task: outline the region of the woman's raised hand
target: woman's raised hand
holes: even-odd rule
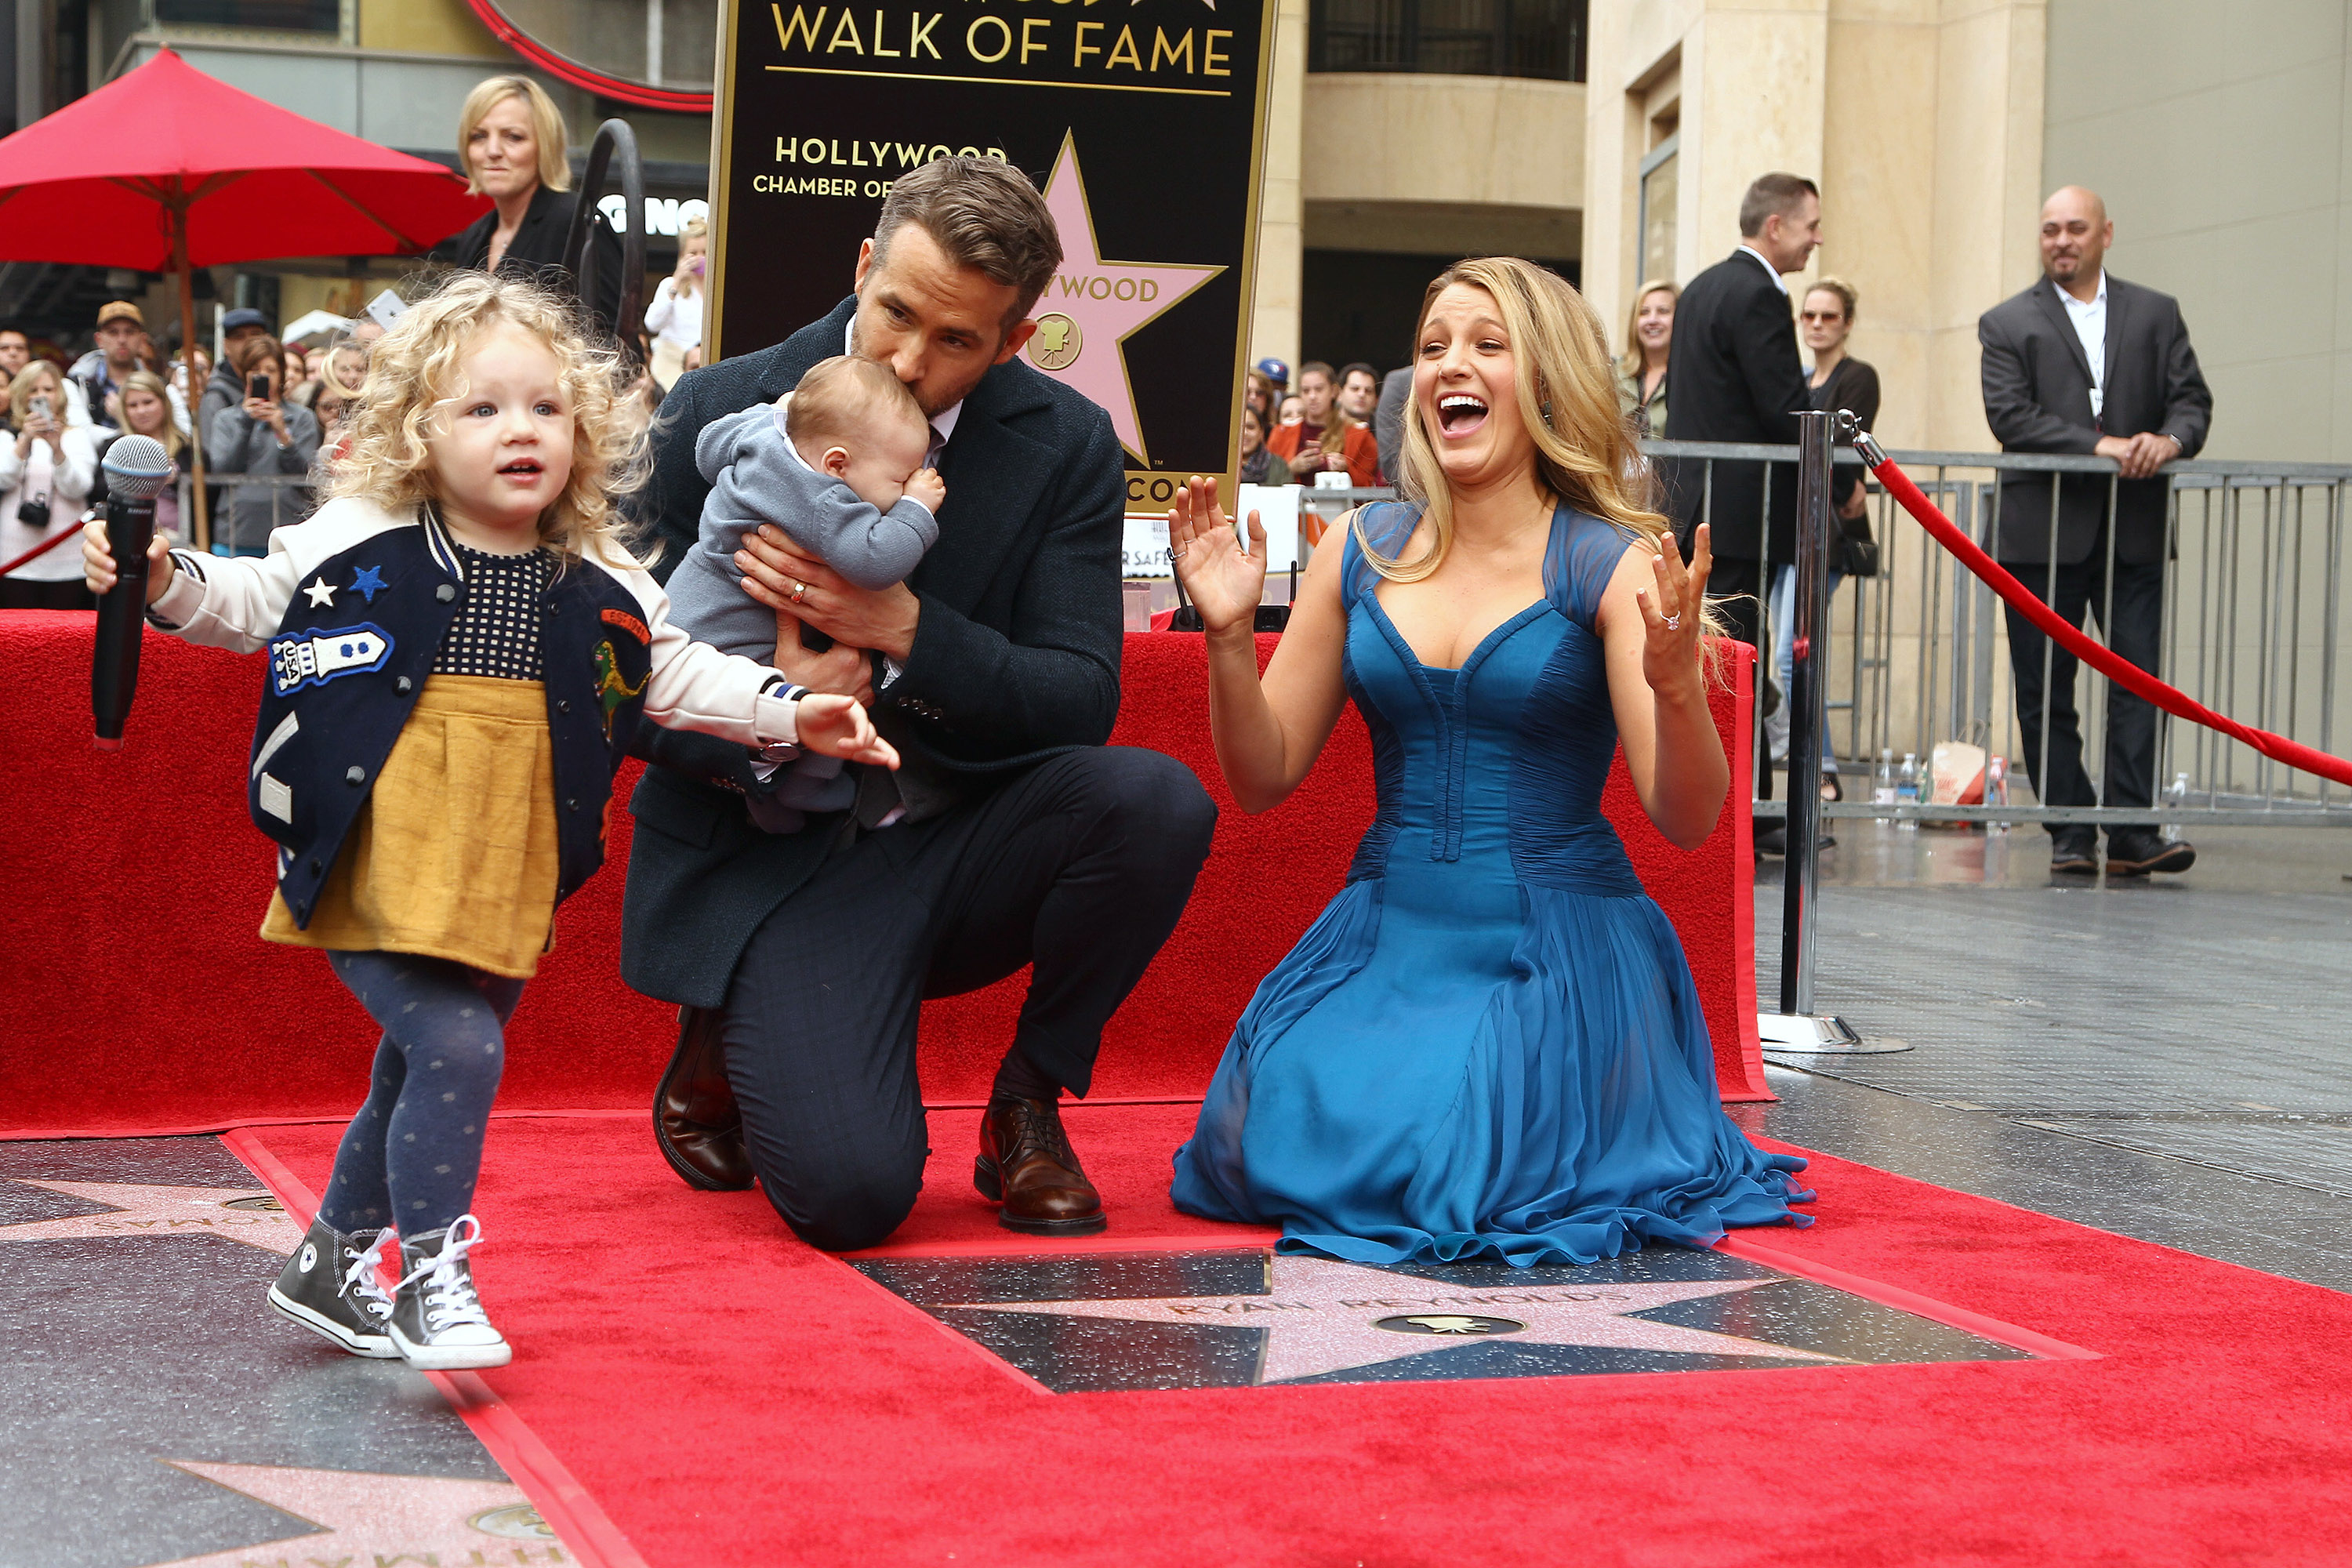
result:
[[[1709,526],[1702,522],[1696,531],[1691,563],[1685,567],[1675,550],[1667,549],[1653,555],[1653,586],[1635,591],[1644,621],[1643,676],[1654,692],[1664,693],[1696,684],[1699,679],[1698,648],[1704,631],[1704,593],[1712,564]]]
[[[1213,633],[1252,626],[1262,597],[1266,567],[1265,534],[1257,511],[1248,514],[1249,547],[1244,551],[1217,500],[1214,480],[1195,476],[1180,490],[1169,516],[1171,559],[1176,576],[1200,613],[1206,631]]]

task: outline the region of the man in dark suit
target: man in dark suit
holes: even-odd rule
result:
[[[1738,215],[1742,243],[1728,258],[1700,273],[1684,289],[1676,307],[1666,381],[1673,389],[1664,439],[1790,445],[1797,439],[1796,411],[1811,406],[1784,273],[1801,271],[1821,241],[1818,186],[1795,174],[1774,173],[1759,176],[1747,191]],[[1795,465],[1717,461],[1709,482],[1703,463],[1679,459],[1664,466],[1669,508],[1687,561],[1696,523],[1708,521],[1715,564],[1708,589],[1727,597],[1722,607],[1734,637],[1763,649],[1762,604],[1769,584],[1768,568],[1794,559]],[[1771,796],[1770,753],[1759,746],[1755,781],[1758,799]],[[1779,853],[1786,840],[1777,826],[1756,835],[1759,852]],[[1760,728],[1767,674],[1759,666],[1757,722]]]
[[[2074,626],[2095,614],[2109,647],[2151,672],[2158,663],[2169,484],[2153,476],[2163,463],[2197,455],[2210,428],[2211,401],[2175,300],[2104,271],[2114,228],[2097,195],[2071,185],[2051,195],[2041,215],[2040,241],[2044,277],[1979,318],[1986,419],[2005,451],[2090,454],[2115,458],[2120,472],[2111,525],[2105,476],[2074,476],[2060,481],[2054,515],[2050,477],[2011,476],[2003,484],[1997,557]],[[2074,688],[2077,662],[2013,608],[2006,616],[2025,763],[2043,805],[2092,805],[2099,801],[2084,772]],[[2145,807],[2154,803],[2155,708],[2119,687],[2110,690],[2103,796],[2107,805]],[[2194,848],[2142,826],[2108,829],[2105,863],[2111,875],[2186,871],[2195,859]],[[2095,873],[2096,828],[2087,823],[2052,826],[2053,872]],[[2050,754],[2042,754],[2046,710]]]
[[[1103,1026],[1173,928],[1208,848],[1215,810],[1190,770],[1158,752],[1105,747],[1119,700],[1124,461],[1104,412],[1015,357],[1035,327],[1027,315],[1061,259],[1052,218],[1026,178],[992,159],[941,159],[899,179],[856,263],[854,296],[782,344],[685,374],[664,403],[657,429],[651,513],[673,562],[694,542],[707,486],[694,462],[697,436],[712,419],[780,397],[816,362],[851,351],[891,366],[933,426],[932,461],[948,487],[937,543],[903,585],[868,593],[768,531],[746,539],[746,591],[778,613],[777,667],[801,685],[864,698],[906,760],[901,773],[860,770],[853,812],[816,815],[793,836],[759,832],[742,801],[780,779],[762,759],[683,731],[659,733],[631,807],[637,823],[625,904],[623,975],[636,989],[686,1005],[678,1050],[656,1096],[656,1139],[681,1178],[709,1189],[760,1184],[792,1229],[815,1246],[842,1251],[880,1242],[913,1206],[929,1148],[914,1061],[919,1002],[986,985],[1034,964],[1026,1001],[983,1119],[975,1182],[1008,1227],[1045,1236],[1098,1232],[1106,1218],[1058,1119],[1059,1091],[1085,1092]],[[801,625],[833,640],[824,652],[804,648]]]

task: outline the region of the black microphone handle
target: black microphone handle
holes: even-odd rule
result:
[[[107,531],[118,574],[117,584],[100,598],[91,677],[92,707],[96,746],[102,751],[119,749],[136,689],[149,578],[148,552],[153,537],[155,504],[152,497],[132,499],[110,496],[107,510]]]

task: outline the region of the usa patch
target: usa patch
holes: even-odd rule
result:
[[[632,637],[642,646],[650,646],[650,633],[645,623],[639,618],[622,610],[608,607],[601,610],[601,618],[604,623],[621,629]]]
[[[278,697],[351,674],[372,672],[384,668],[394,647],[392,636],[371,623],[328,631],[311,631],[277,638],[269,644],[272,687]]]

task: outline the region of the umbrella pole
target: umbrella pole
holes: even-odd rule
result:
[[[179,284],[179,305],[192,438],[193,460],[192,499],[194,516],[194,544],[201,552],[208,552],[211,544],[205,481],[205,438],[201,416],[202,388],[194,377],[194,330],[192,276],[187,246],[187,216],[184,206],[173,211],[173,248]]]

